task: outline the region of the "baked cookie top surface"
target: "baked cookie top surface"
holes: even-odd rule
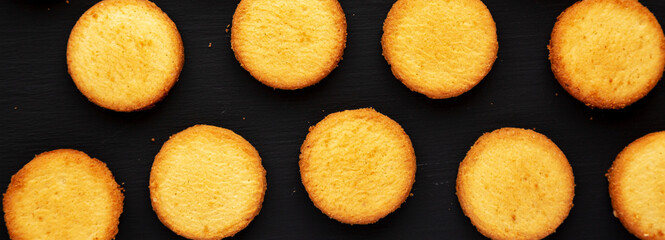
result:
[[[486,6],[479,0],[398,0],[392,7],[384,23],[382,40],[383,54],[390,66],[394,75],[410,89],[434,99],[440,99],[454,97],[468,91],[480,82],[489,72],[497,56],[498,46],[495,22]]]
[[[13,176],[3,199],[4,216],[11,239],[113,239],[118,231],[119,217],[123,210],[123,202],[124,196],[110,171],[104,163],[87,155],[80,151],[68,149],[61,149],[43,153],[35,157]]]
[[[152,2],[145,0],[105,0],[96,4],[84,13],[73,28],[69,38],[67,49],[67,61],[69,73],[77,87],[91,102],[108,109],[124,112],[142,110],[151,107],[165,96],[178,79],[184,62],[184,52],[182,40],[176,26],[166,14]]]
[[[465,214],[482,234],[492,239],[541,239],[552,233],[564,221],[573,205],[574,189],[574,179],[572,169],[562,151],[547,137],[534,131],[515,128],[502,128],[481,136],[470,149],[459,168],[456,187],[458,199]]]
[[[261,0],[241,0],[233,16],[231,31],[231,46],[239,63],[255,78],[266,85],[275,88],[291,90],[298,89],[313,85],[325,77],[335,68],[342,57],[346,41],[346,19],[340,4],[337,0],[299,0],[283,1]]]
[[[302,146],[299,164],[302,182],[315,206],[328,216],[346,224],[369,224],[377,221],[397,209],[407,198],[415,179],[416,163],[414,151],[410,139],[398,123],[370,108],[350,110],[330,114],[311,128]]]
[[[195,125],[172,136],[163,146],[155,158],[150,175],[150,194],[153,208],[162,223],[179,235],[192,239],[219,239],[233,235],[246,227],[260,211],[266,189],[265,171],[261,163],[261,158],[253,146],[242,137],[227,129],[206,125]]]
[[[552,71],[559,82],[572,96],[589,106],[608,109],[620,109],[642,98],[655,86],[662,76],[665,65],[665,37],[659,23],[651,12],[637,1],[613,0],[585,0],[576,3],[567,9],[559,16],[552,32],[549,48]]]
[[[627,230],[639,238],[644,239],[665,239],[665,132],[655,132],[638,139],[626,147],[617,157],[607,175],[609,182],[609,191],[615,216],[618,217]]]

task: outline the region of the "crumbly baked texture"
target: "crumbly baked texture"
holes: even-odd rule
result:
[[[150,175],[150,194],[153,208],[161,222],[177,234],[190,239],[219,239],[232,236],[246,227],[260,211],[266,189],[266,173],[261,163],[261,159],[255,148],[242,137],[227,129],[206,125],[195,125],[172,136],[163,146],[155,158]]]
[[[416,164],[414,150],[408,136],[397,122],[369,108],[338,112],[331,114],[311,128],[302,146],[299,163],[302,182],[315,206],[328,216],[346,224],[368,224],[373,223],[399,208],[408,196],[415,180]]]
[[[79,151],[70,149],[60,149],[39,154],[14,175],[3,198],[4,219],[11,239],[113,239],[118,231],[119,218],[123,210],[123,204],[124,196],[110,171],[104,163]]]
[[[650,133],[628,145],[617,157],[607,174],[609,185],[609,191],[615,216],[619,219],[629,232],[641,239],[665,239],[665,157],[665,132]]]
[[[337,0],[296,0],[284,1],[262,0],[241,0],[233,16],[231,31],[231,45],[237,59],[242,67],[246,69],[252,76],[269,87],[289,90],[300,89],[317,83],[331,72],[342,58],[346,42],[346,19],[340,4]]]
[[[567,217],[573,205],[574,189],[575,185],[572,169],[562,151],[547,137],[534,131],[516,128],[503,128],[483,135],[473,145],[460,165],[456,185],[457,195],[464,213],[480,233],[491,239],[541,239],[551,234]]]
[[[649,10],[637,1],[613,0],[585,0],[576,3],[567,9],[559,16],[552,32],[549,48],[552,71],[559,83],[574,97],[591,107],[607,109],[621,109],[644,97],[657,83],[661,78],[665,67],[665,37],[658,21]]]
[[[184,52],[182,40],[176,26],[166,14],[152,2],[145,0],[103,0],[92,7],[82,15],[72,30],[67,47],[67,58],[68,70],[77,87],[91,102],[108,109],[124,112],[143,110],[149,108],[166,96],[168,92],[178,79],[184,62]]]
[[[479,0],[398,0],[392,7],[384,23],[382,40],[383,54],[389,64],[394,75],[398,79],[410,89],[433,99],[441,99],[454,97],[468,91],[476,85],[488,74],[497,56],[498,46],[495,22],[486,6]]]

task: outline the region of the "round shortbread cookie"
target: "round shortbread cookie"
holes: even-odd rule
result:
[[[104,163],[79,151],[70,149],[60,149],[43,153],[35,157],[13,176],[3,199],[4,218],[11,239],[113,239],[118,231],[119,218],[123,210],[123,204],[124,196],[110,171]]]
[[[240,65],[244,68],[255,78],[266,85],[275,88],[291,90],[307,87],[317,83],[331,72],[342,58],[346,42],[346,21],[344,13],[337,0],[296,0],[284,1],[262,0],[241,0],[233,16],[231,32],[231,46]]]
[[[561,13],[553,29],[549,46],[551,68],[556,78],[563,88],[575,98],[591,107],[607,109],[621,109],[644,97],[657,83],[661,78],[665,67],[665,37],[659,23],[651,12],[637,1],[613,0],[585,0],[576,3]]]
[[[302,182],[314,205],[329,217],[348,224],[368,224],[373,223],[399,208],[408,196],[415,180],[416,164],[414,149],[408,136],[398,123],[370,108],[349,110],[331,114],[311,128],[301,148],[299,164]]]
[[[192,239],[219,239],[232,236],[246,227],[260,211],[266,189],[266,173],[261,163],[261,159],[255,148],[242,137],[227,129],[206,125],[196,125],[171,136],[164,144],[155,158],[150,175],[150,194],[153,208],[162,223],[180,236]]]
[[[398,0],[392,7],[384,23],[382,40],[383,54],[396,78],[413,91],[423,94],[432,99],[441,99],[455,97],[468,91],[479,83],[488,73],[497,57],[498,46],[495,22],[486,6],[479,0]]]
[[[152,2],[145,0],[105,0],[96,4],[84,13],[73,28],[68,41],[67,52],[68,71],[77,87],[91,102],[108,109],[124,112],[136,111],[149,108],[166,96],[168,92],[178,79],[184,62],[184,52],[182,40],[176,26],[166,14]]]
[[[471,148],[460,165],[456,183],[457,196],[463,211],[480,233],[491,239],[541,239],[551,234],[567,217],[573,205],[574,189],[575,185],[572,169],[562,151],[547,137],[534,131],[516,128],[503,128],[482,135]]]
[[[609,191],[615,216],[619,219],[629,232],[642,239],[665,239],[665,157],[665,132],[655,132],[638,139],[627,146],[617,157],[607,174],[609,185]]]

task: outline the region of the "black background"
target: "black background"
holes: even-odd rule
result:
[[[118,239],[173,239],[178,237],[161,224],[151,208],[148,187],[149,172],[154,157],[167,137],[194,124],[212,124],[233,130],[251,142],[260,153],[267,172],[268,187],[262,211],[247,228],[235,236],[240,239],[362,239],[370,238],[395,239],[417,238],[476,239],[482,237],[463,214],[456,198],[454,186],[458,165],[469,148],[482,133],[509,126],[535,129],[551,138],[564,152],[572,165],[577,186],[574,206],[566,220],[549,239],[624,239],[632,237],[613,216],[604,173],[624,146],[647,133],[662,130],[665,122],[665,89],[662,82],[646,97],[623,110],[594,110],[575,100],[556,82],[550,69],[546,47],[556,17],[575,0],[484,0],[497,24],[499,43],[498,59],[489,75],[474,89],[456,98],[444,100],[432,100],[410,91],[394,78],[381,54],[382,23],[394,0],[341,0],[348,22],[347,48],[338,68],[317,85],[302,90],[290,91],[274,90],[253,79],[236,61],[230,47],[230,33],[224,32],[239,1],[203,0],[154,0],[179,27],[185,46],[185,64],[179,81],[164,100],[151,109],[135,113],[119,113],[103,109],[87,101],[76,88],[67,72],[65,56],[69,32],[81,14],[97,2],[93,0],[48,1],[28,0],[2,0],[0,6],[0,187],[4,193],[13,174],[39,153],[60,148],[78,149],[105,162],[126,190],[124,212],[120,218]],[[301,183],[297,164],[300,147],[309,127],[331,112],[371,106],[400,123],[411,138],[417,155],[417,174],[411,197],[395,212],[375,224],[364,226],[349,226],[327,218],[311,203]],[[643,4],[649,8],[662,23],[665,19],[665,0],[643,0]],[[5,225],[0,224],[0,238],[8,238]]]

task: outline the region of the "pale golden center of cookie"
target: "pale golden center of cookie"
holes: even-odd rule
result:
[[[385,33],[383,40],[384,52],[396,76],[406,84],[409,88],[435,98],[442,98],[456,96],[475,86],[489,71],[496,57],[498,46],[495,25],[490,13],[482,2],[462,0],[448,1],[413,0],[403,0],[397,2],[391,11],[384,27]]]
[[[613,199],[620,200],[621,209],[625,215],[622,221],[627,222],[638,228],[630,230],[637,230],[656,235],[660,232],[660,237],[664,237],[665,231],[665,134],[660,133],[659,135],[653,135],[649,137],[644,142],[632,149],[627,149],[621,173],[616,175],[618,178],[610,180],[616,183],[616,196],[613,195]]]
[[[317,82],[328,74],[336,65],[340,58],[345,45],[346,31],[346,26],[344,14],[335,0],[316,1],[308,0],[278,1],[264,0],[244,0],[240,4],[235,14],[232,28],[232,47],[239,61],[254,77],[272,87],[293,89],[307,86]]]

